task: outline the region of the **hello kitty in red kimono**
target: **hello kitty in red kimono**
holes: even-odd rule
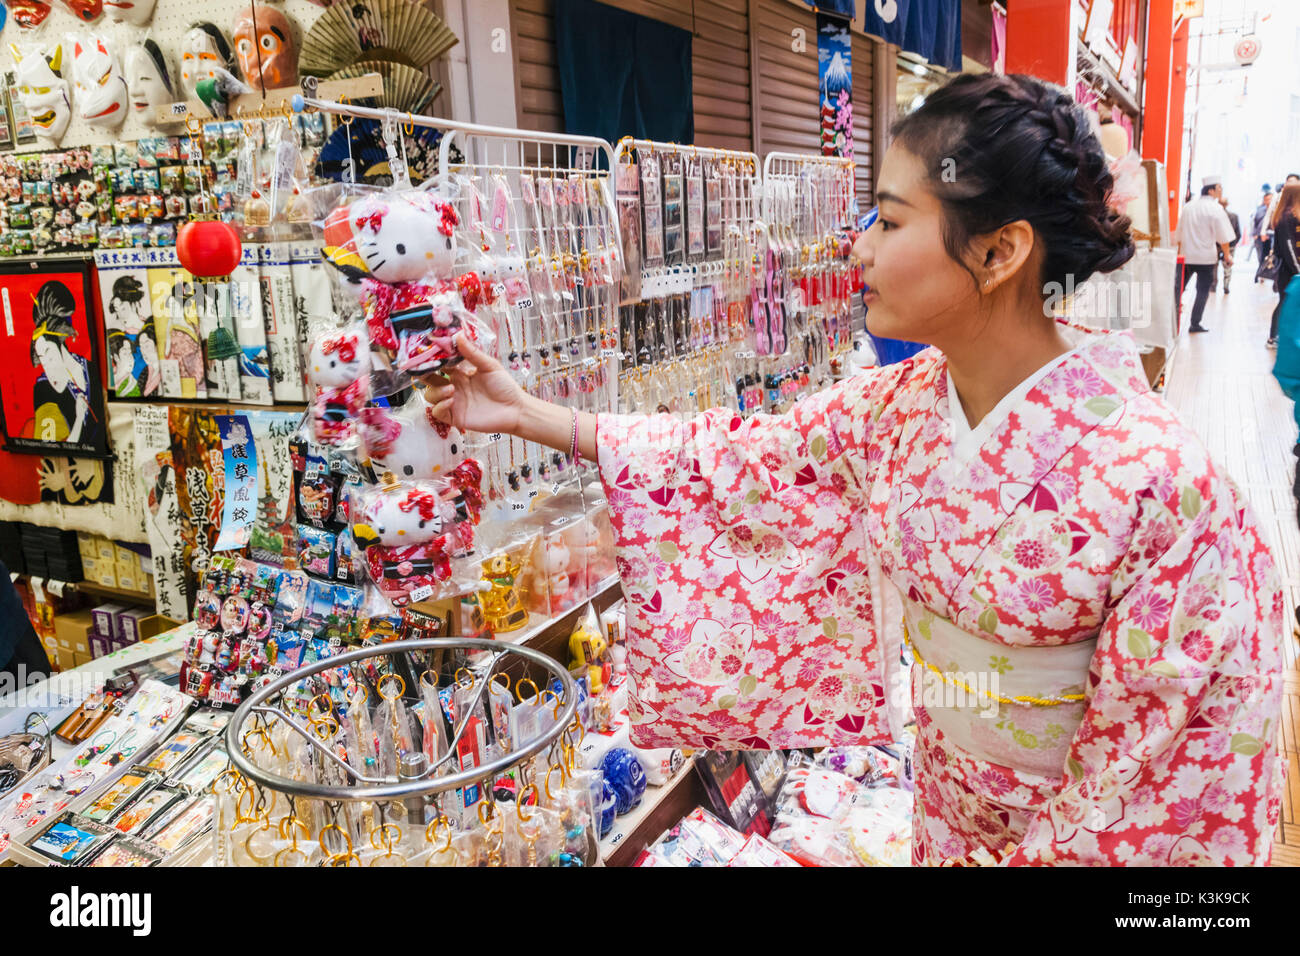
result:
[[[312,418],[315,440],[323,444],[337,445],[353,434],[355,420],[369,397],[369,374],[371,367],[369,345],[359,327],[330,332],[315,338],[309,353],[307,377],[315,389],[312,406]]]
[[[330,261],[361,284],[361,301],[372,343],[392,354],[395,368],[417,375],[431,373],[461,360],[452,339],[462,331],[475,340],[480,336],[472,315],[487,294],[477,272],[455,273],[457,228],[461,219],[452,204],[419,191],[363,197],[335,210],[326,221],[325,236]]]
[[[1149,386],[1130,335],[1091,335],[1028,379],[973,429],[966,424],[942,354],[931,347],[904,363],[863,371],[773,417],[714,410],[685,422],[670,416],[598,416],[597,446],[627,601],[630,737],[637,746],[783,749],[899,740],[909,703],[916,717],[913,862],[930,865],[983,856],[1014,864],[1136,865],[1257,864],[1268,860],[1283,793],[1277,746],[1283,675],[1283,606],[1277,565],[1237,488]],[[909,670],[898,662],[905,643],[914,661]]]

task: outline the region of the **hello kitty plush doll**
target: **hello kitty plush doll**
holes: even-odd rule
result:
[[[452,576],[451,558],[463,545],[467,530],[472,542],[472,524],[459,522],[438,491],[421,486],[397,485],[385,487],[361,508],[361,522],[353,526],[352,533],[358,546],[364,549],[366,566],[372,581],[396,607],[427,598],[436,586]]]
[[[325,223],[325,243],[329,260],[361,284],[363,307],[372,342],[395,355],[394,367],[417,375],[436,371],[461,359],[451,339],[462,330],[476,340],[479,332],[470,318],[486,294],[477,272],[456,273],[456,230],[461,221],[453,205],[420,191],[364,197],[334,211]]]
[[[368,406],[361,411],[359,422],[360,434],[366,451],[377,474],[389,472],[402,482],[448,476],[465,455],[465,439],[460,431],[433,418],[432,407],[420,392],[415,392],[406,404],[397,408]]]
[[[371,367],[369,348],[365,335],[359,329],[349,328],[321,335],[312,343],[308,364],[308,379],[315,388],[312,410],[315,439],[322,444],[339,445],[352,434],[355,420],[368,399],[369,375]]]

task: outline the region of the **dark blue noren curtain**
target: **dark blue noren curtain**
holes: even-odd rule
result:
[[[614,143],[624,135],[667,142],[690,143],[694,140],[692,80],[692,34],[687,31],[590,0],[555,0],[555,32],[566,133],[600,136]]]
[[[961,0],[881,0],[864,6],[864,31],[901,47],[951,71],[960,71],[962,66],[961,31]]]

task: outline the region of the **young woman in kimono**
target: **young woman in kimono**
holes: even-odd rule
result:
[[[633,739],[648,747],[683,741],[724,749],[802,747],[896,740],[900,643],[914,648],[911,695],[916,719],[914,863],[993,858],[1012,864],[1246,864],[1267,862],[1282,795],[1276,744],[1281,696],[1282,605],[1276,565],[1241,494],[1150,387],[1127,334],[1089,334],[1073,345],[1043,307],[1052,289],[1121,266],[1133,253],[1128,220],[1107,205],[1113,179],[1085,115],[1064,91],[1028,77],[959,76],[898,125],[880,173],[880,218],[854,245],[865,268],[872,333],[934,345],[903,364],[865,371],[801,401],[787,415],[750,418],[719,409],[691,419],[579,414],[526,397],[496,361],[464,342],[468,362],[428,389],[437,414],[458,426],[539,441],[596,460],[609,498],[628,609]]]

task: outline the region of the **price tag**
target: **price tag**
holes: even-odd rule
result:
[[[506,287],[504,283],[499,282],[493,285],[492,290],[494,296],[504,296],[506,293]]]
[[[561,483],[557,482],[553,482],[551,486],[551,491],[552,495],[558,495],[561,488]]]
[[[532,297],[526,297],[519,300],[517,304],[519,308],[524,309],[532,308],[534,304]]]
[[[187,103],[174,103],[171,108],[172,114],[175,115],[185,115],[188,111]]]
[[[582,276],[575,276],[575,287],[584,287],[586,283],[585,282],[585,278]]]
[[[601,357],[608,358],[618,357],[619,353],[617,349],[603,348],[600,353]]]
[[[538,496],[538,491],[534,489],[530,489],[528,496],[530,500]]]
[[[510,501],[510,509],[512,513],[519,513],[526,512],[528,507],[526,503],[517,501]]]
[[[488,443],[493,443],[501,441],[504,436],[500,433],[492,433],[487,436]]]
[[[433,592],[433,585],[424,585],[411,592],[411,601],[417,603],[425,600],[432,596]]]

